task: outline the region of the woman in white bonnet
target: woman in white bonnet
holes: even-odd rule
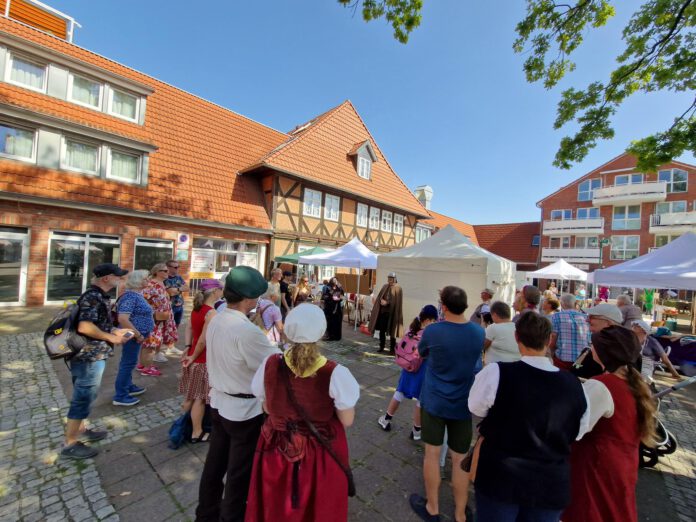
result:
[[[252,382],[252,393],[261,400],[268,415],[259,438],[252,474],[245,521],[346,521],[348,508],[348,448],[345,430],[354,421],[355,405],[359,397],[359,385],[347,368],[321,355],[317,342],[325,334],[326,322],[323,310],[313,304],[300,304],[288,313],[285,324],[285,335],[291,343],[285,353],[270,355],[258,369]],[[331,449],[326,448],[313,433],[306,420],[310,421]]]

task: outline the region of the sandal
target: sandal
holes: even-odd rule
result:
[[[190,442],[193,444],[208,442],[209,442],[210,437],[210,433],[208,432],[202,432],[200,436],[196,438],[192,437]]]

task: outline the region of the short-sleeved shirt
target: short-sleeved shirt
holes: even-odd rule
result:
[[[281,297],[285,302],[289,309],[292,305],[292,294],[290,290],[290,284],[284,280],[280,280],[280,287]]]
[[[274,324],[278,321],[282,321],[282,315],[281,311],[275,303],[266,299],[262,299],[258,301],[257,310],[263,310],[262,318],[264,323],[265,330],[270,330]]]
[[[185,281],[179,274],[167,277],[163,283],[166,289],[173,288],[177,288],[181,291],[186,285]],[[184,301],[183,297],[180,293],[175,295],[171,296],[171,305],[178,308],[184,306]]]
[[[128,290],[118,298],[118,303],[117,310],[118,314],[129,315],[129,320],[142,336],[147,337],[155,326],[152,308],[142,295],[141,293],[132,290]]]
[[[550,316],[553,331],[556,335],[556,357],[561,360],[567,362],[574,362],[584,348],[590,345],[591,341],[591,334],[586,314],[575,310],[562,310]]]
[[[490,325],[486,328],[485,335],[486,340],[492,341],[486,352],[486,364],[497,362],[513,362],[521,359],[521,355],[515,337],[515,324],[511,322],[505,322],[503,323],[495,323]]]
[[[469,393],[474,377],[474,369],[482,354],[485,332],[481,326],[472,322],[458,323],[443,321],[429,326],[424,331],[418,348],[421,356],[428,359],[420,400],[422,407],[431,415],[446,419],[461,420],[470,418],[467,402]]]
[[[281,286],[279,282],[274,281],[270,281],[268,284],[269,289],[272,288],[274,289],[274,293],[278,296],[277,300],[273,302],[279,307],[281,306],[282,293],[281,292]]]
[[[110,311],[110,297],[97,286],[92,285],[76,300],[79,307],[78,318],[78,326],[80,321],[87,321],[92,323],[101,330],[109,334],[114,327],[113,321]],[[106,341],[88,338],[89,341],[78,354],[73,357],[71,360],[85,362],[92,362],[104,359],[110,357],[113,353],[113,346]]]

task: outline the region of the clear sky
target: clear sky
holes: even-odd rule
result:
[[[561,89],[546,91],[541,84],[527,84],[522,69],[524,56],[512,52],[515,25],[524,15],[525,2],[496,0],[425,0],[422,24],[406,45],[396,42],[386,21],[363,22],[360,13],[342,7],[334,0],[145,0],[43,0],[50,5],[74,17],[82,25],[73,38],[77,44],[226,107],[278,130],[287,131],[350,98],[393,167],[410,188],[427,183],[435,190],[431,209],[474,224],[539,220],[536,202],[569,182],[620,154],[630,141],[663,129],[691,103],[688,96],[665,93],[640,95],[623,105],[615,121],[616,139],[598,144],[582,164],[563,172],[551,166],[560,138],[570,131],[552,130]],[[636,3],[618,2],[618,16],[600,31],[592,31],[577,56],[578,69],[561,85],[583,87],[591,81],[605,78],[621,48],[620,32]],[[692,155],[681,159],[694,164]]]

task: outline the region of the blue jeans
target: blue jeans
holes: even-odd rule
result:
[[[184,307],[183,306],[179,307],[172,306],[173,317],[176,325],[178,327],[181,323],[184,311]]]
[[[487,496],[476,490],[475,494],[476,498],[476,520],[479,522],[558,522],[563,510],[558,510],[535,508],[521,506],[517,504],[511,504],[498,501]]]
[[[72,377],[73,389],[73,393],[67,417],[68,419],[77,420],[82,420],[88,418],[93,403],[97,396],[105,367],[106,360],[101,360],[92,362],[80,361],[74,361],[70,363],[70,369]]]
[[[132,372],[136,366],[141,346],[134,338],[123,344],[117,376],[115,382],[115,394],[113,399],[117,401],[128,398],[131,390],[133,389]]]

